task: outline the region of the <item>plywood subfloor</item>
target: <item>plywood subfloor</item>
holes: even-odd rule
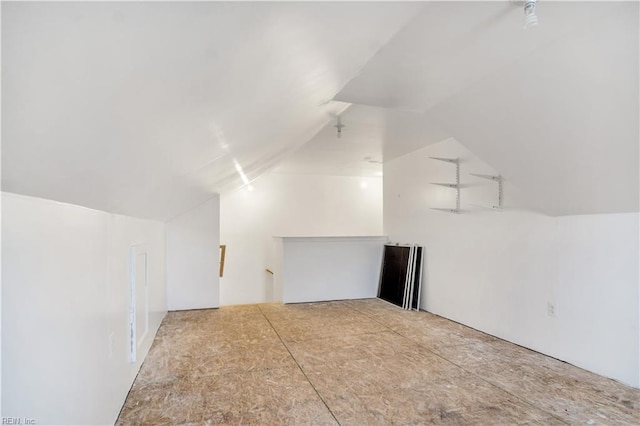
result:
[[[205,424],[312,425],[430,424],[441,425],[560,425],[564,424],[619,425],[640,424],[640,391],[426,312],[409,312],[378,299],[289,305],[269,304],[228,307],[212,310],[170,312],[165,318],[117,421],[118,425]]]

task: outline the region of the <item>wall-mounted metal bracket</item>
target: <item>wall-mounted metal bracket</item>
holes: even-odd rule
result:
[[[430,208],[433,210],[441,211],[449,213],[459,213],[459,210],[455,209],[441,208]]]
[[[446,162],[451,163],[456,165],[456,183],[431,183],[434,185],[442,186],[454,189],[456,190],[456,205],[455,209],[435,208],[431,209],[453,213],[460,213],[460,163],[459,158],[457,158],[429,157],[432,159]]]
[[[434,157],[429,157],[432,159],[447,162],[452,163],[459,164],[459,158],[452,158]]]
[[[478,205],[482,207],[487,207],[500,212],[503,208],[503,182],[504,180],[501,175],[492,175],[482,174],[470,173],[470,175],[494,181],[498,184],[498,201],[497,205],[492,205],[488,206]]]
[[[459,188],[459,186],[458,184],[448,183],[432,183],[430,184],[441,186],[457,189]]]

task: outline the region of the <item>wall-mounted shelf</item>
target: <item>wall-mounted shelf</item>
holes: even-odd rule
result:
[[[431,183],[434,185],[442,186],[457,189],[459,189],[459,184],[447,183]]]
[[[455,208],[431,208],[435,210],[443,211],[453,213],[460,213],[460,163],[459,158],[451,158],[433,157],[429,158],[436,160],[450,163],[455,164],[456,168],[456,183],[431,183],[434,185],[442,186],[450,188],[455,189],[456,193],[456,203]]]
[[[482,174],[470,173],[470,175],[489,180],[495,181],[498,185],[497,204],[491,204],[487,205],[479,204],[475,204],[478,206],[488,208],[497,211],[502,211],[503,207],[503,179],[501,175],[492,175]]]
[[[450,213],[459,213],[459,210],[457,209],[439,208],[432,208],[430,209],[435,210]]]
[[[453,158],[435,157],[429,157],[432,159],[446,162],[453,163],[457,165],[459,164],[459,158]]]

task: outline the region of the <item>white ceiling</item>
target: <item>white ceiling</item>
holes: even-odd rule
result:
[[[630,212],[639,210],[639,170],[638,2],[538,2],[539,27],[528,31],[522,30],[522,4],[518,2],[429,2],[411,22],[392,39],[336,97],[339,101],[416,111],[442,133],[454,137],[522,190],[530,206],[552,215]],[[384,146],[395,141],[383,141]]]
[[[640,141],[638,10],[638,3],[616,4],[615,14],[602,14],[588,30],[575,32],[503,69],[441,103],[427,114],[439,122],[458,140],[504,175],[522,191],[531,206],[551,215],[639,212],[639,179]]]
[[[497,71],[518,61],[539,49],[543,49],[565,35],[588,27],[604,16],[611,16],[613,7],[607,2],[541,2],[537,8],[541,26],[528,31],[523,30],[523,3],[519,1],[504,2],[500,1],[438,2],[426,2],[420,13],[368,62],[357,78],[350,81],[335,98],[340,101],[385,107],[425,111]]]
[[[344,125],[340,139],[337,136],[336,119],[334,118],[304,146],[280,162],[274,171],[281,173],[342,175],[347,176],[382,176],[382,161],[387,161],[416,150],[426,145],[444,140],[449,136],[420,113],[353,104],[341,114],[341,120]]]
[[[538,2],[539,27],[531,31],[522,30],[522,2],[508,2],[344,3],[2,3],[3,190],[27,194],[135,216],[166,219],[202,202],[213,193],[242,185],[239,169],[251,180],[276,166],[278,172],[373,176],[381,172],[380,163],[453,136],[523,190],[532,206],[552,215],[638,211],[638,2]],[[332,115],[345,107],[343,137],[337,139]]]
[[[421,7],[416,3],[340,3],[98,2],[2,2],[2,120],[3,124],[2,189],[134,216],[166,219],[195,206],[218,191],[242,184],[238,167],[251,180],[295,148],[308,140],[329,120],[324,106]]]

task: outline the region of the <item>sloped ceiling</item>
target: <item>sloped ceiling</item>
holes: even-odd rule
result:
[[[128,215],[167,220],[207,199],[212,193],[243,184],[242,173],[250,180],[275,164],[284,155],[309,139],[330,120],[323,107],[422,6],[416,3],[383,3],[99,2],[2,2],[2,189]]]
[[[638,2],[538,2],[539,27],[528,31],[522,29],[522,3],[516,2],[433,3],[429,4],[368,63],[358,77],[350,81],[336,97],[339,101],[415,111],[441,131],[456,138],[522,190],[529,206],[551,215],[638,212],[639,175]],[[383,143],[394,143],[393,137]]]
[[[551,215],[639,212],[639,171],[638,36],[638,12],[634,13],[622,13],[614,19],[603,19],[588,31],[577,32],[505,69],[449,99],[430,112],[460,141],[503,173],[526,194],[529,204]]]
[[[195,206],[216,192],[236,187],[277,165],[282,172],[373,175],[380,171],[379,161],[385,161],[453,136],[520,188],[530,206],[551,215],[628,212],[638,211],[639,175],[638,2],[538,2],[539,27],[528,31],[522,30],[522,1],[501,2],[327,3],[2,3],[2,189],[135,216],[165,219]],[[346,126],[340,139],[335,138],[333,99],[348,107],[341,115]]]
[[[335,118],[303,146],[292,154],[281,161],[275,169],[276,172],[298,174],[322,174],[342,176],[354,176],[373,177],[382,175],[382,161],[388,161],[421,148],[426,145],[445,140],[450,135],[421,114],[416,112],[354,104],[348,107],[341,115],[342,122],[345,126],[340,137],[338,139]]]

